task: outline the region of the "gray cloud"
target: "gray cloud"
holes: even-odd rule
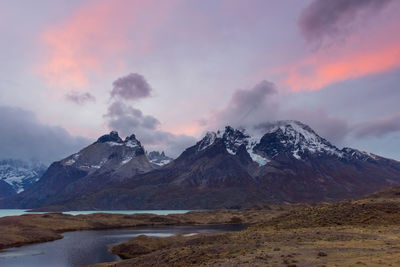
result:
[[[69,101],[74,103],[78,105],[82,105],[87,103],[88,102],[95,102],[96,100],[96,98],[91,94],[87,92],[85,93],[73,92],[69,92],[71,93],[66,94],[65,98]]]
[[[358,138],[371,137],[377,137],[379,138],[391,133],[400,131],[400,114],[396,114],[396,115],[388,117],[370,121],[359,124],[354,126],[353,130],[353,134]]]
[[[39,122],[33,113],[19,108],[4,106],[0,106],[0,158],[14,158],[26,160],[37,160],[47,164],[65,157],[80,150],[92,141],[82,137],[75,137],[70,135],[64,128],[57,126],[51,126]]]
[[[108,108],[108,112],[104,115],[108,120],[108,125],[110,128],[118,130],[122,135],[127,136],[133,133],[134,130],[142,128],[148,130],[155,130],[160,123],[155,117],[148,115],[144,115],[141,110],[132,107],[122,102],[118,101],[112,103]]]
[[[150,86],[142,75],[135,73],[131,73],[127,75],[119,78],[113,82],[113,88],[111,92],[111,97],[118,98],[126,100],[135,100],[143,98],[149,97],[152,90]]]
[[[299,18],[298,24],[303,35],[308,42],[316,43],[319,45],[324,42],[329,42],[331,38],[345,37],[352,29],[356,20],[361,19],[365,21],[371,18],[375,14],[376,14],[392,0],[314,0],[309,6],[304,9]]]
[[[241,126],[244,127],[259,123],[261,118],[263,121],[276,119],[275,118],[279,108],[276,97],[278,93],[274,84],[267,81],[262,81],[252,88],[247,90],[239,89],[234,92],[228,105],[225,109],[215,112],[213,118],[207,122],[209,126],[216,127],[221,127],[228,124],[237,127]]]
[[[184,149],[192,145],[196,142],[196,139],[190,136],[182,135],[177,135],[157,129],[160,123],[155,117],[148,115],[144,115],[142,111],[132,107],[122,102],[113,102],[109,107],[108,112],[104,116],[107,120],[108,125],[110,129],[116,130],[123,136],[127,136],[134,133],[144,146],[147,151],[155,150],[164,151],[170,156],[175,157],[179,155]]]
[[[231,100],[228,105],[222,110],[215,112],[207,122],[206,126],[213,128],[220,128],[226,125],[231,125],[235,127],[242,127],[259,134],[263,134],[263,126],[267,125],[271,122],[279,120],[298,120],[308,125],[315,130],[318,134],[337,145],[341,145],[351,129],[346,120],[330,115],[322,108],[293,108],[287,107],[287,97],[279,93],[274,84],[267,81],[263,81],[252,88],[247,90],[239,89],[233,92]],[[201,121],[203,125],[205,121]]]
[[[124,77],[117,79],[113,84],[113,88],[109,96],[115,100],[109,106],[107,112],[103,117],[106,119],[108,127],[113,130],[117,130],[122,136],[127,136],[134,133],[144,146],[147,151],[157,150],[160,151],[165,151],[166,154],[173,157],[177,157],[182,151],[196,142],[196,138],[185,135],[177,135],[157,129],[161,124],[159,120],[153,116],[145,114],[140,110],[131,106],[126,100],[135,100],[149,96],[151,92],[151,88],[143,76],[132,73]]]

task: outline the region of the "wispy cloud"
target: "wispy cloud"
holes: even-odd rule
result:
[[[383,8],[393,0],[335,0],[331,1],[323,0],[315,0],[306,8],[305,8],[301,14],[298,22],[301,32],[306,40],[311,43],[319,45],[330,42],[341,37],[346,37],[353,29],[357,23],[357,20],[367,20],[379,13]]]
[[[65,98],[69,101],[74,103],[78,105],[82,105],[87,103],[88,102],[95,102],[96,100],[96,98],[91,94],[87,92],[83,93],[75,92],[70,92],[65,95]]]
[[[356,125],[353,130],[354,135],[359,138],[370,137],[377,137],[379,138],[391,133],[398,132],[400,131],[400,114],[396,114],[384,117],[373,120]]]
[[[92,75],[97,75],[105,70],[112,71],[122,69],[125,63],[126,57],[122,55],[129,50],[132,57],[136,54],[142,54],[149,51],[152,46],[152,32],[162,23],[175,1],[159,1],[117,0],[113,1],[99,0],[82,4],[75,13],[63,19],[59,23],[45,29],[40,37],[45,56],[37,66],[37,71],[45,80],[49,86],[60,88],[67,88],[71,87],[77,90],[88,86]]]

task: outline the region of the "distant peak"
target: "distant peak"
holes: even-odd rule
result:
[[[158,151],[152,151],[148,153],[147,152],[147,156],[150,162],[159,166],[162,166],[167,164],[173,160],[172,158],[165,155],[164,151],[161,152],[161,153]]]
[[[126,141],[130,140],[134,140],[137,141],[135,134],[131,134],[131,135],[126,137],[125,140]]]
[[[317,134],[312,128],[307,125],[295,120],[285,120],[265,124],[259,127],[265,129],[265,134],[260,141],[263,144],[257,147],[260,148],[262,146],[266,153],[272,158],[273,158],[283,153],[291,153],[295,159],[303,159],[303,156],[311,154],[319,154],[323,153],[340,157],[344,154],[337,148],[329,142]]]
[[[119,135],[117,131],[112,131],[108,134],[104,135],[99,138],[98,139],[96,142],[97,143],[114,142],[121,143],[123,142]]]
[[[235,130],[233,127],[228,125],[229,126],[225,126],[225,132],[234,132]]]

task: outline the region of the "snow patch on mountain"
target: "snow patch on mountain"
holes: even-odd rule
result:
[[[171,162],[173,159],[165,155],[166,154],[162,151],[161,153],[157,151],[154,151],[147,153],[147,157],[150,162],[161,167]]]
[[[244,146],[249,154],[253,161],[257,163],[261,166],[266,165],[269,161],[268,159],[257,153],[254,150],[255,145],[260,141],[246,133],[245,129],[235,129],[230,126],[226,126],[224,131],[219,130],[216,132],[207,132],[206,136],[199,142],[198,147],[198,151],[204,150],[213,145],[217,139],[222,139],[224,143],[227,152],[232,155],[236,155],[239,147]]]
[[[285,121],[280,121],[270,124],[267,128],[267,133],[271,133],[280,134],[286,137],[286,139],[282,139],[281,142],[285,147],[293,147],[292,155],[297,159],[301,160],[301,154],[307,151],[313,153],[326,153],[330,155],[334,155],[340,157],[344,157],[343,152],[331,144],[326,140],[317,134],[308,126],[298,121],[290,120]]]
[[[201,151],[206,149],[212,145],[213,145],[215,141],[217,138],[217,134],[214,132],[207,132],[205,136],[200,142],[198,146],[198,151]]]
[[[8,159],[6,160],[0,160],[0,179],[12,186],[16,193],[20,193],[33,184],[38,181],[43,174],[47,168],[45,165],[38,163],[33,163],[27,162],[20,160]]]

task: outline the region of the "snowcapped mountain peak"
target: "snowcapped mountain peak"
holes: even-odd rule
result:
[[[141,147],[141,144],[139,140],[137,140],[135,135],[133,134],[125,138],[124,143],[127,146],[133,148],[137,147]]]
[[[293,157],[300,160],[306,154],[327,154],[342,157],[343,153],[333,145],[313,131],[310,127],[298,121],[292,120],[287,120],[283,121],[279,121],[265,125],[266,133],[262,138],[260,142],[264,144],[264,150],[273,158],[277,156],[283,152],[287,153],[291,153]]]
[[[12,186],[16,193],[20,193],[33,184],[38,181],[47,168],[46,166],[40,163],[28,162],[20,160],[10,159],[6,159],[4,160],[0,160],[0,179]]]
[[[173,159],[165,155],[164,151],[161,152],[161,153],[158,151],[152,151],[148,153],[147,152],[147,157],[151,163],[152,163],[159,166],[163,166],[171,162]]]
[[[215,132],[207,132],[203,139],[196,144],[198,152],[206,150],[211,147],[216,143],[223,146],[229,154],[236,155],[242,146],[245,149],[253,161],[258,163],[261,166],[265,165],[272,160],[295,160],[306,161],[314,159],[318,157],[334,157],[343,160],[354,160],[375,161],[380,158],[373,154],[350,148],[339,149],[328,141],[319,135],[309,126],[301,122],[294,120],[283,120],[265,124],[257,130],[262,129],[263,135],[259,137],[251,135],[244,129],[238,129],[227,125],[223,130],[219,130]]]
[[[260,166],[264,165],[269,161],[268,158],[264,157],[253,150],[258,141],[258,140],[246,133],[244,129],[239,130],[234,128],[230,126],[226,126],[224,131],[219,130],[216,132],[207,132],[205,136],[197,145],[197,151],[201,151],[205,150],[213,145],[218,139],[222,141],[227,152],[232,155],[236,155],[242,145],[254,162],[257,162]]]
[[[110,133],[102,136],[93,144],[72,155],[61,161],[64,166],[72,166],[88,172],[93,172],[104,167],[111,168],[115,168],[115,166],[123,166],[130,162],[137,157],[145,154],[144,150],[139,140],[137,140],[135,135],[133,134],[127,137],[123,140],[120,138],[117,131],[111,131]]]

